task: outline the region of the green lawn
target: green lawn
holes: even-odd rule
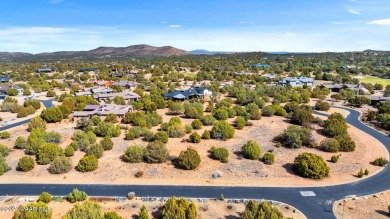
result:
[[[388,85],[390,85],[390,79],[385,79],[372,76],[366,76],[363,78],[358,78],[360,82],[368,83],[372,83],[373,84],[377,83],[382,84],[385,88]]]

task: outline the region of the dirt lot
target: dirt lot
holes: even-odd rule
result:
[[[390,204],[390,190],[376,194],[362,197],[354,198],[350,198],[342,200],[335,202],[333,208],[337,218],[350,219],[362,219],[369,218],[382,219],[389,218],[388,207]]]
[[[124,141],[124,130],[120,137],[112,139],[115,144],[113,150],[104,152],[103,157],[99,159],[99,166],[97,170],[89,173],[82,173],[72,170],[67,174],[52,175],[47,172],[48,165],[38,165],[32,170],[26,173],[15,171],[19,158],[25,156],[22,150],[12,150],[7,158],[12,170],[1,176],[1,183],[18,183],[22,182],[39,183],[84,183],[137,184],[161,184],[184,185],[231,185],[254,186],[316,186],[345,183],[359,180],[354,176],[361,168],[370,170],[371,175],[381,169],[368,164],[376,158],[387,154],[385,148],[375,139],[365,134],[353,127],[348,128],[350,134],[357,144],[356,151],[351,153],[339,152],[342,156],[337,164],[329,162],[331,156],[336,154],[308,148],[294,149],[276,148],[272,139],[290,125],[287,118],[275,117],[264,117],[258,121],[253,121],[253,126],[246,127],[242,130],[237,130],[234,138],[227,141],[203,140],[198,144],[186,143],[181,142],[182,138],[170,139],[167,146],[170,151],[171,158],[178,156],[180,152],[189,147],[196,149],[200,154],[202,162],[196,170],[190,171],[179,170],[169,162],[162,164],[132,164],[121,162],[120,157],[128,146],[135,144],[144,145],[148,144],[140,139],[132,141]],[[301,178],[293,173],[291,167],[295,157],[302,152],[312,152],[323,156],[331,168],[330,177],[320,180],[313,180]],[[273,150],[277,161],[272,165],[266,165],[259,161],[242,159],[234,153],[239,151],[242,145],[249,139],[254,139],[262,148],[262,154],[269,150]],[[63,122],[59,124],[48,124],[48,130],[61,133],[63,137],[61,145],[64,149],[71,142],[70,138],[75,130],[74,123]],[[207,152],[212,146],[225,147],[230,151],[229,162],[225,164],[209,158]],[[29,133],[25,130],[26,125],[9,130],[12,134],[11,139],[0,140],[0,144],[5,144],[11,148],[15,139],[19,136],[27,137]],[[321,134],[321,127],[314,126],[313,134],[318,144],[325,138]],[[85,154],[78,150],[72,158],[73,165],[77,165],[79,159]],[[164,121],[168,121],[171,116],[165,115],[166,110],[158,110],[159,114],[163,116]],[[137,178],[133,175],[142,170],[146,174],[141,178]],[[215,179],[211,177],[217,171],[222,172],[222,177]],[[211,126],[204,126],[202,130],[197,131],[201,134],[206,129],[211,130]],[[189,124],[193,119],[182,119],[184,124]],[[154,126],[153,131],[158,129]],[[227,121],[232,122],[232,118]],[[188,134],[183,138],[188,138]]]
[[[143,201],[139,198],[136,200],[127,200],[123,202],[107,201],[98,202],[103,207],[103,212],[114,211],[116,212],[125,219],[136,218],[142,205],[145,205],[153,218],[158,218],[159,212],[165,202],[159,201],[147,202]],[[204,200],[200,203],[195,201],[196,203],[199,219],[207,219],[211,218],[215,219],[234,218],[239,218],[240,214],[245,208],[245,204],[232,204],[225,201],[213,200]],[[53,211],[52,218],[55,219],[60,218],[66,214],[66,212],[72,208],[73,204],[66,202],[56,202],[52,201],[49,206]],[[3,197],[0,202],[0,207],[12,207],[26,204],[25,197]],[[291,217],[295,219],[305,219],[305,216],[297,210],[290,206],[282,204],[275,206],[280,209],[286,217]],[[0,218],[12,218],[14,213],[11,211],[0,211]],[[32,198],[37,199],[37,196]]]

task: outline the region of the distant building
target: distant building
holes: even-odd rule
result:
[[[97,70],[97,68],[81,68],[80,67],[79,72],[93,72]]]
[[[12,82],[11,78],[7,76],[0,76],[0,83],[7,83]]]
[[[390,101],[390,97],[378,96],[370,95],[372,96],[367,97],[370,99],[371,103],[371,105],[375,105],[379,103],[382,103]]]
[[[255,64],[250,64],[250,67],[253,68],[260,67],[267,68],[272,67],[268,64],[259,63]]]
[[[111,85],[114,86],[114,85],[117,86],[123,87],[127,89],[134,90],[138,87],[138,82],[130,81],[118,81],[120,82],[115,82]]]
[[[72,117],[90,117],[94,115],[101,116],[106,116],[111,113],[114,114],[119,117],[123,117],[127,112],[132,112],[134,108],[130,105],[122,105],[110,104],[106,104],[104,105],[86,105],[83,111],[75,111],[72,115]]]
[[[42,69],[38,69],[37,68],[36,73],[51,73],[53,70],[50,68],[43,68]]]
[[[97,94],[92,97],[98,101],[104,101],[113,99],[117,96],[122,97],[127,101],[136,101],[140,99],[141,97],[137,94],[133,92],[129,92],[127,91],[125,92],[115,93]]]
[[[313,86],[314,84],[314,80],[313,78],[303,77],[305,76],[301,76],[299,77],[289,77],[279,80],[278,84],[281,85],[285,86],[290,85],[293,87],[301,87],[305,85],[309,86]]]
[[[24,93],[24,89],[16,85],[12,85],[8,86],[4,85],[0,85],[0,94],[6,95],[11,88],[13,88],[17,90],[18,91],[18,95],[22,95]]]
[[[201,87],[191,87],[181,90],[176,90],[172,92],[166,93],[163,94],[164,99],[175,100],[183,101],[186,100],[196,98],[202,98],[205,96],[213,95],[212,94],[212,92],[205,88]]]
[[[95,81],[97,82],[93,82],[100,87],[107,87],[111,86],[113,82],[111,81]]]
[[[347,89],[347,88],[352,90],[353,91],[357,94],[359,94],[359,92],[368,93],[369,93],[369,90],[365,88],[362,84],[358,83],[360,84],[323,84],[319,86],[322,88],[327,88],[331,90],[333,92],[339,92],[343,89]]]

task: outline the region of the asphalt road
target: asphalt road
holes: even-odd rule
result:
[[[0,131],[2,131],[15,127],[26,124],[29,122],[30,122],[31,119],[28,119],[15,123],[1,127],[0,126]],[[46,107],[44,108],[51,108],[53,106],[52,101],[55,99],[50,99],[48,100],[43,100],[39,101]]]
[[[201,186],[155,186],[133,185],[100,185],[92,184],[74,185],[52,184],[27,184],[29,182],[23,182],[24,184],[0,184],[0,195],[38,195],[44,191],[48,192],[55,195],[67,195],[73,188],[77,188],[86,191],[88,195],[97,196],[126,196],[130,191],[134,191],[137,196],[163,197],[178,196],[201,198],[218,198],[222,192],[226,198],[243,198],[266,199],[279,201],[290,204],[301,211],[310,219],[322,219],[335,218],[332,209],[333,202],[350,195],[354,195],[361,196],[379,192],[385,190],[390,189],[390,170],[387,166],[383,171],[373,176],[354,183],[333,186],[319,187],[285,187],[281,188],[277,187],[223,187]],[[390,140],[387,136],[364,125],[358,120],[359,112],[353,110],[347,109],[350,113],[345,120],[350,124],[373,136],[386,146],[389,151],[390,148]],[[300,193],[304,191],[311,191],[313,196],[304,196]],[[315,114],[322,114],[317,112]]]

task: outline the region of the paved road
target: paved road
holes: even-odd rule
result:
[[[4,131],[11,128],[26,124],[29,122],[30,122],[31,119],[25,119],[27,120],[19,121],[19,122],[8,125],[1,127],[0,126],[0,131]],[[50,99],[48,100],[43,100],[39,101],[46,107],[44,108],[49,108],[53,107],[52,101],[55,99]]]
[[[351,195],[361,196],[379,192],[385,190],[390,189],[390,170],[387,166],[383,171],[373,176],[354,183],[334,186],[318,187],[305,187],[295,188],[287,187],[283,188],[271,187],[221,187],[199,186],[170,186],[116,185],[98,185],[90,184],[86,185],[30,184],[0,184],[0,195],[39,195],[41,192],[46,191],[55,195],[66,195],[74,188],[78,188],[85,191],[90,195],[111,196],[126,196],[128,192],[133,191],[139,196],[164,197],[176,196],[218,198],[222,192],[226,198],[250,198],[275,200],[287,203],[297,208],[301,211],[310,219],[322,219],[335,218],[332,209],[333,201],[341,199],[346,196]],[[388,137],[362,124],[358,119],[359,113],[353,110],[347,109],[350,113],[345,120],[350,124],[373,136],[385,145],[388,150],[390,149],[390,141]],[[312,191],[315,196],[303,197],[301,191]]]

